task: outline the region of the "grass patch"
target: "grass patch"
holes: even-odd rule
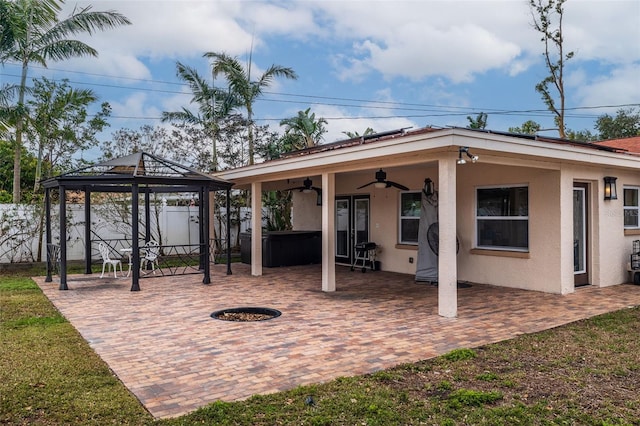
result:
[[[511,340],[478,348],[454,350],[439,358],[408,364],[366,375],[340,378],[330,382],[268,395],[258,395],[241,402],[215,402],[184,416],[163,420],[154,420],[75,330],[51,304],[29,277],[14,274],[0,279],[0,424],[18,425],[25,424],[56,425],[78,424],[159,425],[385,425],[426,424],[449,425],[533,425],[556,424],[615,425],[640,424],[640,308],[627,309],[532,335],[523,335]]]
[[[91,349],[78,333],[50,303],[30,278],[12,276],[0,279],[0,424],[42,424],[51,425],[74,424],[142,424],[153,421],[148,413],[111,372],[107,366]]]
[[[503,398],[503,394],[499,392],[495,391],[488,392],[464,389],[459,389],[449,394],[448,398],[449,406],[455,408],[459,408],[463,406],[477,406],[477,407],[494,402]]]
[[[477,354],[473,350],[465,348],[460,348],[462,349],[457,349],[453,350],[442,356],[445,359],[451,361],[459,361],[471,359],[475,358]]]

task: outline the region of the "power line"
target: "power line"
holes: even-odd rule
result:
[[[353,98],[347,98],[265,91],[263,93],[271,95],[307,99],[316,99],[320,101],[307,100],[304,104],[366,109],[389,109],[403,111],[430,112],[430,114],[375,116],[337,117],[322,117],[328,120],[414,118],[461,116],[481,112],[485,112],[492,115],[519,116],[523,115],[544,117],[552,115],[550,111],[543,109],[509,110],[490,108],[449,106],[389,101],[382,101]],[[143,79],[69,70],[31,66],[31,68],[90,76],[129,80],[147,83],[161,84],[188,87],[185,83]],[[164,90],[156,88],[133,87],[111,84],[83,82],[66,79],[69,83],[91,86],[125,90],[184,95],[189,95],[189,93],[173,90]],[[640,104],[619,104],[615,105],[585,106],[565,108],[565,111],[591,110],[606,108],[619,108],[640,106]],[[260,98],[261,102],[285,103],[300,104],[299,101],[269,98]],[[159,117],[109,116],[115,119],[155,120],[161,120]],[[565,114],[571,118],[597,118],[599,115],[587,114]],[[253,118],[257,121],[279,121],[283,118]],[[21,76],[14,74],[0,73],[5,76],[17,78]],[[53,81],[62,81],[53,77]],[[332,103],[322,101],[337,101]],[[32,80],[37,77],[31,77]]]

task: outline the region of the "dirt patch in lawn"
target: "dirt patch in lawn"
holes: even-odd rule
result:
[[[449,403],[462,392],[485,403],[488,395],[493,397],[492,403],[496,406],[539,405],[541,409],[573,416],[578,413],[599,418],[608,418],[608,413],[616,412],[624,418],[640,420],[640,318],[640,309],[629,309],[622,325],[619,320],[613,321],[606,315],[538,334],[522,336],[513,340],[479,348],[454,351],[441,358],[403,366],[376,374],[397,392],[405,392],[411,400],[441,400]]]

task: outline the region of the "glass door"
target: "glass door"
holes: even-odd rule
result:
[[[335,222],[336,234],[335,243],[336,263],[349,263],[350,255],[350,202],[349,198],[336,198],[336,213]]]
[[[340,196],[336,197],[336,213],[335,222],[336,236],[335,241],[336,263],[347,264],[351,264],[355,255],[354,248],[356,244],[369,241],[369,222],[370,204],[369,195],[364,196]]]
[[[589,285],[588,262],[588,214],[587,193],[588,185],[575,183],[573,190],[573,224],[574,280],[574,286]]]

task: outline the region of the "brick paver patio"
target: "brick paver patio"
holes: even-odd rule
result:
[[[437,316],[437,287],[415,283],[412,276],[383,272],[350,272],[348,268],[339,267],[336,274],[337,292],[322,293],[320,266],[311,266],[265,269],[263,277],[251,277],[247,265],[233,264],[233,276],[225,275],[226,267],[217,265],[212,269],[212,285],[201,285],[201,275],[141,279],[141,292],[130,292],[130,279],[79,275],[69,276],[69,291],[58,291],[58,282],[44,283],[44,278],[34,278],[47,296],[134,394],[155,417],[171,417],[180,415],[217,400],[231,401],[244,399],[252,395],[276,392],[307,384],[325,382],[341,376],[352,376],[437,356],[455,348],[474,347],[557,326],[588,317],[640,304],[640,286],[622,285],[605,288],[585,287],[565,296],[475,284],[458,290],[458,318],[448,319]],[[243,306],[271,307],[281,311],[283,316],[267,321],[239,323],[212,319],[209,314],[217,310]]]

